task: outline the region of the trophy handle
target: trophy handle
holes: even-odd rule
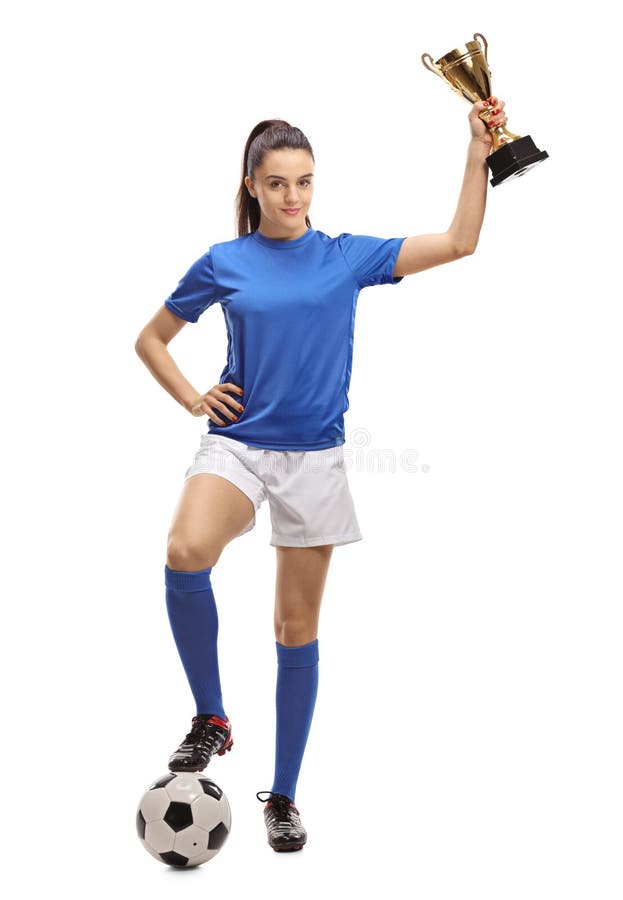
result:
[[[478,33],[474,33],[474,39],[481,38],[484,43],[484,50],[485,60],[488,66],[488,44],[484,35]]]
[[[423,53],[421,58],[424,66],[428,69],[443,79],[441,80],[447,81],[441,73],[440,67],[438,67],[432,58],[431,54]],[[425,61],[427,57],[432,65],[430,65]]]

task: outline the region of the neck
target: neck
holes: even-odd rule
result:
[[[293,240],[300,237],[308,231],[308,227],[306,223],[301,226],[297,226],[296,229],[286,230],[283,228],[266,221],[262,218],[258,227],[258,232],[269,239],[278,240]]]

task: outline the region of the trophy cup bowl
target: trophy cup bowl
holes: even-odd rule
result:
[[[429,54],[424,53],[421,58],[425,67],[439,76],[460,96],[472,104],[479,100],[483,101],[492,96],[491,81],[491,73],[488,63],[488,44],[483,34],[475,33],[473,41],[467,42],[464,49],[455,49],[446,54],[435,62]],[[538,149],[529,135],[523,136],[510,132],[505,126],[499,125],[490,128],[493,143],[491,152],[486,161],[493,176],[490,183],[493,187],[520,176],[548,157],[548,153]],[[492,111],[485,110],[478,115],[486,124],[493,115]],[[483,39],[484,52],[478,38]]]

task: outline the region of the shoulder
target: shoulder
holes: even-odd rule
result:
[[[336,242],[343,236],[343,232],[335,236],[331,236],[324,232],[320,230],[316,229],[316,235],[318,239],[324,242]]]
[[[337,247],[341,249],[346,241],[353,236],[347,232],[341,232],[334,236],[332,236],[317,229],[315,231],[315,238],[324,245],[330,247]]]
[[[324,243],[334,245],[341,249],[353,242],[357,242],[362,236],[348,232],[341,232],[333,236],[331,236],[321,231],[317,231],[318,238]]]
[[[209,254],[225,255],[234,254],[246,246],[247,246],[252,237],[251,233],[243,236],[228,240],[217,242],[210,245],[208,252]]]

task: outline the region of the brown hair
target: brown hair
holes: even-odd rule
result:
[[[307,138],[299,128],[283,120],[262,120],[252,129],[247,140],[243,156],[241,182],[236,199],[237,236],[240,237],[257,230],[259,226],[261,213],[258,199],[250,194],[244,180],[247,175],[253,180],[256,168],[261,165],[267,152],[284,148],[293,149],[305,149],[314,158],[312,148]],[[307,226],[311,228],[311,223],[307,215],[305,221]]]

